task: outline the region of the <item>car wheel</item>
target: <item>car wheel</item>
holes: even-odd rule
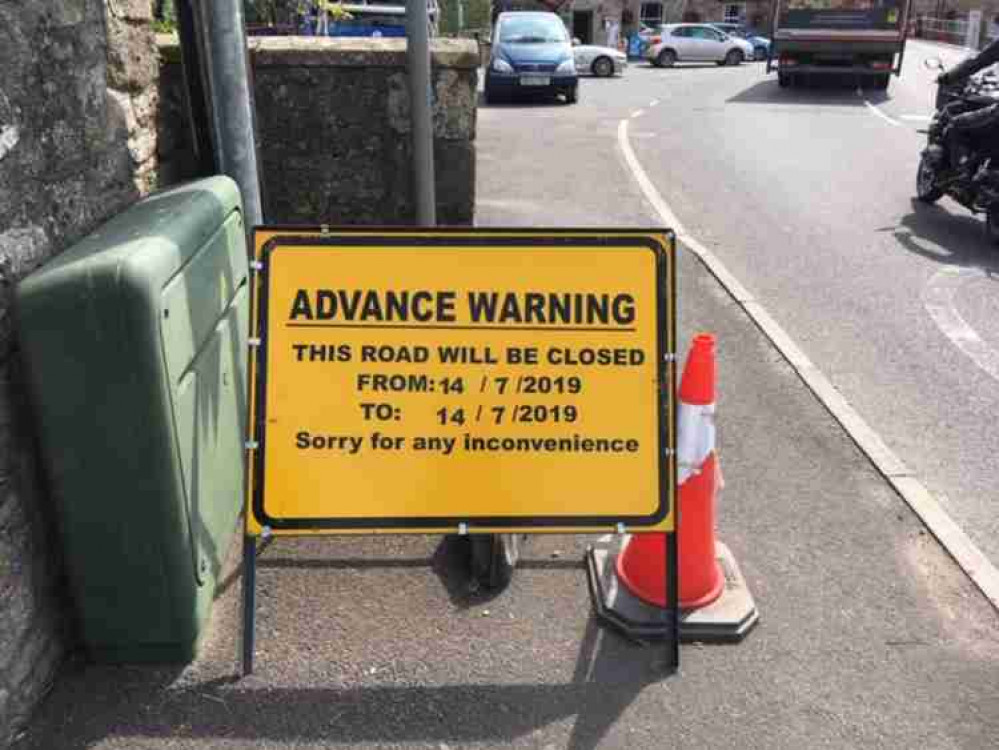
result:
[[[742,63],[744,56],[741,50],[733,49],[727,53],[724,59],[723,64],[730,66],[736,66]]]
[[[930,160],[928,155],[924,154],[920,161],[917,173],[917,198],[921,203],[932,204],[939,200],[943,195],[943,190],[939,188],[937,181],[937,175],[936,170]]]
[[[676,61],[676,54],[671,50],[663,49],[655,59],[655,65],[658,67],[672,67]]]
[[[598,77],[609,77],[613,75],[614,71],[614,65],[612,60],[607,57],[599,57],[591,64],[591,69],[594,75]]]

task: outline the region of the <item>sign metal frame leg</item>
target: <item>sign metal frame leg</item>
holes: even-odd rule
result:
[[[665,534],[665,548],[666,574],[665,578],[666,598],[666,608],[664,613],[667,619],[666,626],[666,656],[665,665],[667,674],[673,675],[679,671],[680,661],[680,612],[678,596],[678,552],[677,535],[675,531]]]
[[[244,535],[243,546],[243,623],[241,645],[241,653],[242,675],[247,676],[253,673],[255,614],[255,596],[256,556],[257,550],[256,537],[249,535]]]

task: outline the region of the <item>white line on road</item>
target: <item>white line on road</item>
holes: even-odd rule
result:
[[[660,100],[656,99],[651,101],[648,107],[653,108],[659,105],[660,101]]]
[[[999,572],[961,528],[952,520],[929,490],[920,482],[825,376],[811,361],[762,305],[756,301],[714,254],[689,235],[648,177],[631,148],[628,139],[628,120],[620,120],[617,135],[622,155],[647,201],[663,225],[673,229],[679,242],[696,255],[781,354],[802,380],[833,416],[988,600],[995,609],[999,611]]]
[[[974,278],[987,278],[986,273],[982,269],[947,266],[938,271],[929,281],[924,289],[923,298],[924,304],[931,317],[944,335],[980,368],[994,379],[999,381],[999,352],[989,346],[963,318],[959,313],[954,303],[954,297],[958,289],[964,281]]]
[[[864,103],[869,110],[870,111],[877,116],[893,126],[902,126],[902,123],[887,115],[869,101],[864,98]]]
[[[683,235],[685,231],[678,219],[663,200],[639,163],[630,145],[628,138],[628,129],[629,123],[626,119],[620,121],[617,133],[619,146],[626,161],[647,200],[648,200],[662,221],[665,227],[671,228],[679,235]]]
[[[17,127],[13,125],[5,125],[0,128],[0,159],[4,158],[17,144],[20,138],[20,133]]]
[[[640,117],[644,114],[644,110],[640,109],[638,110],[637,110],[631,114],[631,118],[634,119]]]

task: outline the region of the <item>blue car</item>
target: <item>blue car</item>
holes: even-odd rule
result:
[[[492,38],[491,58],[485,76],[485,98],[487,103],[510,99],[520,95],[537,95],[562,96],[568,105],[578,101],[578,79],[571,40],[561,19],[552,12],[504,12],[498,15]]]
[[[746,40],[753,46],[754,60],[767,60],[771,43],[770,39],[760,35],[753,29],[737,23],[716,23],[712,22],[711,25],[726,33]]]

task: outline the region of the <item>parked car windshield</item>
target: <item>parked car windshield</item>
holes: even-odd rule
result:
[[[515,43],[554,43],[567,41],[566,29],[558,17],[535,16],[526,18],[514,18],[504,19],[500,26],[500,41]]]

